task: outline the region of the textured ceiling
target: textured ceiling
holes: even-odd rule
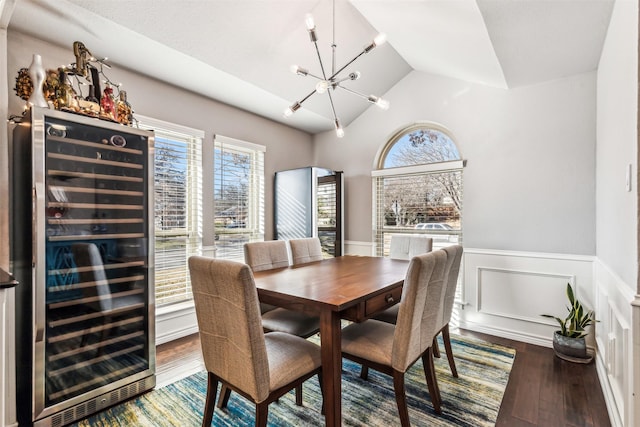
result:
[[[123,66],[312,133],[332,129],[334,123],[327,95],[313,95],[289,120],[282,117],[283,109],[313,90],[314,78],[296,76],[289,71],[291,64],[297,64],[320,76],[317,55],[304,24],[305,13],[313,13],[319,38],[318,45],[328,74],[331,68],[331,41],[336,41],[336,66],[340,67],[359,52],[381,31],[388,35],[388,43],[364,55],[346,71],[361,71],[362,78],[344,84],[360,93],[382,96],[412,69],[502,88],[534,84],[596,69],[610,18],[614,0],[334,0],[148,0],[17,0],[8,26],[66,47],[81,39],[95,56],[108,56],[110,63]],[[334,91],[336,112],[345,126],[372,105],[356,96],[342,91]],[[335,3],[335,25],[332,19]]]

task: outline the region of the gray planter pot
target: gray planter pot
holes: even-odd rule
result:
[[[566,337],[560,334],[559,331],[555,331],[553,339],[553,346],[555,353],[559,358],[573,362],[582,363],[589,363],[593,357],[588,353],[585,338],[574,338]]]

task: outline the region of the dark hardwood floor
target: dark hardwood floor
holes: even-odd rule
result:
[[[457,333],[510,347],[516,349],[516,356],[497,420],[496,425],[509,427],[528,426],[554,427],[558,426],[579,427],[605,427],[611,425],[594,363],[586,365],[572,363],[561,360],[554,356],[552,349],[460,329]],[[157,347],[157,377],[159,386],[170,383],[205,368],[202,362],[198,335],[192,335]]]

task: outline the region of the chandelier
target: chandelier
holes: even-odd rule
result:
[[[291,71],[296,74],[302,76],[308,76],[317,79],[315,87],[309,94],[294,103],[284,111],[284,116],[289,117],[299,109],[305,101],[315,94],[327,94],[332,111],[335,129],[337,137],[342,138],[344,135],[344,130],[336,113],[332,93],[335,89],[340,89],[360,97],[376,105],[384,110],[389,109],[389,102],[375,95],[366,95],[344,86],[346,82],[358,80],[361,74],[359,71],[354,71],[342,76],[342,72],[364,54],[368,53],[372,50],[386,41],[386,35],[383,33],[378,34],[371,43],[365,46],[361,52],[360,52],[343,66],[336,70],[335,55],[336,57],[335,28],[335,0],[333,2],[333,30],[331,74],[327,75],[317,43],[318,39],[314,20],[312,14],[307,14],[305,20],[306,27],[309,34],[310,40],[314,45],[317,55],[321,72],[321,76],[315,75],[309,72],[309,70],[295,65],[291,65]]]

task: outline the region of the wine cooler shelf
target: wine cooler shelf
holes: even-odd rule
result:
[[[153,134],[113,124],[93,124],[92,120],[36,108],[32,113],[31,129],[16,129],[14,145],[29,135],[34,169],[32,175],[36,182],[40,176],[43,183],[33,182],[33,189],[43,188],[43,196],[34,198],[34,212],[27,214],[35,219],[28,231],[34,230],[32,254],[36,264],[32,287],[36,298],[25,295],[23,305],[35,300],[36,305],[24,311],[24,317],[30,313],[36,328],[30,350],[25,349],[24,354],[33,354],[32,367],[23,367],[22,374],[33,375],[28,397],[25,389],[21,394],[34,405],[21,410],[20,418],[36,425],[49,425],[55,414],[154,374],[155,358],[152,303],[153,262],[149,244],[153,239],[150,217],[152,187],[150,170]]]

